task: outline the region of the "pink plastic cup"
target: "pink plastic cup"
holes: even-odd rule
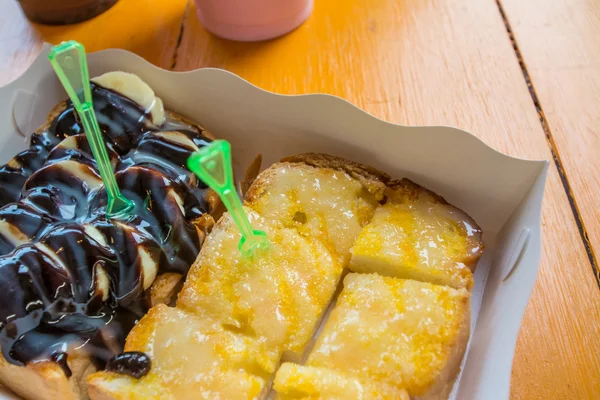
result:
[[[240,41],[258,41],[270,39],[283,35],[293,30],[303,23],[311,13],[313,8],[313,0],[195,0],[198,18],[203,26],[212,33],[223,38]]]

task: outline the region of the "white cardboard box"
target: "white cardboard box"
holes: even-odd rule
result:
[[[472,216],[482,228],[487,247],[476,271],[472,302],[472,336],[462,370],[453,395],[459,400],[503,400],[509,398],[512,361],[519,328],[537,273],[541,250],[541,207],[548,162],[522,160],[499,153],[465,131],[448,127],[408,127],[391,124],[373,117],[340,98],[321,94],[293,96],[277,95],[260,89],[231,73],[216,69],[202,69],[189,72],[170,72],[152,65],[134,54],[121,50],[106,50],[88,55],[90,76],[96,76],[113,69],[136,73],[152,87],[168,108],[195,120],[218,137],[231,141],[237,172],[242,171],[259,152],[263,154],[263,166],[267,166],[285,156],[309,151],[329,153],[373,166],[387,172],[395,178],[407,177],[433,190]],[[17,80],[0,89],[0,163],[6,162],[18,152],[28,147],[28,135],[44,122],[51,108],[66,97],[47,59],[50,46],[46,45],[30,68]],[[14,398],[0,393],[0,400]]]

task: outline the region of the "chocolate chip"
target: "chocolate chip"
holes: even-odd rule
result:
[[[118,373],[129,375],[138,379],[146,375],[150,371],[151,363],[149,356],[141,352],[125,352],[118,355],[109,360],[106,366],[106,370]]]

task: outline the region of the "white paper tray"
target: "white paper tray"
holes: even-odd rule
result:
[[[305,152],[323,152],[371,165],[388,173],[395,178],[406,177],[438,193],[473,217],[483,229],[486,249],[476,271],[472,302],[472,336],[461,374],[455,386],[454,396],[459,399],[505,400],[509,398],[512,361],[519,328],[537,273],[541,250],[541,206],[548,162],[517,159],[498,152],[467,132],[452,127],[406,127],[385,122],[366,113],[341,98],[322,94],[291,96],[278,95],[260,89],[231,73],[216,69],[203,69],[187,72],[174,72],[163,70],[124,50],[106,50],[88,55],[90,77],[109,71],[120,70],[135,73],[151,86],[167,107],[198,122],[215,135],[232,142],[236,171],[242,171],[259,152],[263,154],[263,166],[267,166],[284,156]],[[66,97],[47,59],[49,46],[45,45],[32,66],[17,80],[0,89],[0,162],[4,163],[28,145],[28,135],[44,122],[50,109]],[[14,398],[0,393],[0,400]]]

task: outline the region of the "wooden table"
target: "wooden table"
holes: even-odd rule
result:
[[[203,67],[227,68],[262,88],[279,93],[325,92],[341,96],[374,115],[395,123],[414,125],[451,125],[466,129],[500,151],[519,157],[552,160],[543,210],[544,248],[539,276],[523,322],[513,366],[511,394],[513,399],[600,399],[600,270],[596,256],[600,248],[600,173],[600,3],[587,0],[553,1],[537,0],[316,0],[315,12],[301,28],[278,40],[251,44],[233,43],[210,36],[197,21],[193,4],[184,0],[122,0],[106,13],[90,21],[69,27],[38,26],[28,23],[14,0],[0,0],[0,84],[8,83],[28,67],[44,40],[53,43],[72,38],[83,42],[89,51],[112,47],[130,49],[165,69],[188,70]]]

